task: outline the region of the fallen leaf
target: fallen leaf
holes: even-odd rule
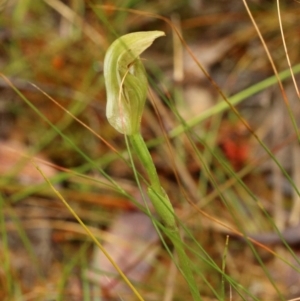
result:
[[[129,212],[123,213],[118,217],[114,221],[108,232],[109,236],[113,236],[116,238],[104,244],[104,248],[114,260],[119,267],[132,282],[141,282],[150,270],[154,259],[158,250],[158,243],[159,239],[151,221],[148,216],[140,212]],[[93,282],[100,285],[104,294],[111,296],[128,296],[131,292],[127,285],[123,282],[113,266],[101,251],[95,246],[93,260],[91,264],[91,269],[88,273],[88,277]]]
[[[55,176],[56,170],[52,167],[44,163],[46,162],[45,157],[40,155],[33,157],[29,153],[28,149],[23,145],[16,141],[2,141],[0,144],[0,175],[3,177],[8,176],[16,179],[22,184],[37,184],[45,182],[44,178],[36,168],[34,164],[30,161],[34,158],[38,160],[33,161],[38,165],[40,165],[41,161],[45,161],[42,165],[41,169],[46,177],[49,178]]]

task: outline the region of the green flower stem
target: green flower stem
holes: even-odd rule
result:
[[[190,264],[190,260],[187,255],[184,249],[184,245],[179,232],[174,214],[174,209],[167,195],[162,187],[154,164],[151,156],[143,138],[140,133],[139,133],[128,136],[133,147],[139,159],[142,163],[148,174],[150,182],[150,186],[148,188],[148,195],[156,211],[161,218],[167,229],[167,233],[174,246],[178,256],[179,264],[180,269],[188,284],[194,301],[201,301],[201,299]]]
[[[143,138],[140,133],[140,132],[136,133],[136,134],[128,136],[133,147],[140,160],[144,166],[148,174],[151,185],[152,188],[160,194],[162,195],[163,193],[162,186],[161,188],[159,177],[158,177],[156,169],[151,156]]]

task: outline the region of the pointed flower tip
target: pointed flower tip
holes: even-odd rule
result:
[[[140,124],[147,93],[148,86],[146,72],[140,59],[139,55],[149,47],[156,38],[166,35],[161,31],[149,31],[147,32],[137,32],[128,34],[121,37],[114,41],[107,51],[104,61],[104,75],[107,94],[107,98],[106,115],[111,125],[119,132],[127,135],[131,135],[140,132]]]

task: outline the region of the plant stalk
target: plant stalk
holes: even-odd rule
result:
[[[154,164],[151,156],[143,138],[140,133],[137,133],[129,136],[130,141],[139,159],[142,163],[148,174],[150,185],[148,188],[148,195],[156,211],[162,220],[166,227],[168,236],[173,244],[178,256],[179,268],[189,286],[194,301],[202,301],[191,267],[190,260],[185,251],[183,242],[180,236],[179,230],[176,221],[173,207],[167,195],[162,187]]]

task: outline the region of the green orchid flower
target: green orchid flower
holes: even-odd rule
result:
[[[140,59],[139,55],[149,47],[156,38],[166,35],[161,31],[149,31],[147,32],[137,32],[124,35],[113,42],[107,51],[104,61],[104,75],[107,94],[107,100],[106,115],[110,124],[118,131],[123,134],[132,135],[140,131],[140,124],[144,106],[146,99],[148,86],[146,72]]]

